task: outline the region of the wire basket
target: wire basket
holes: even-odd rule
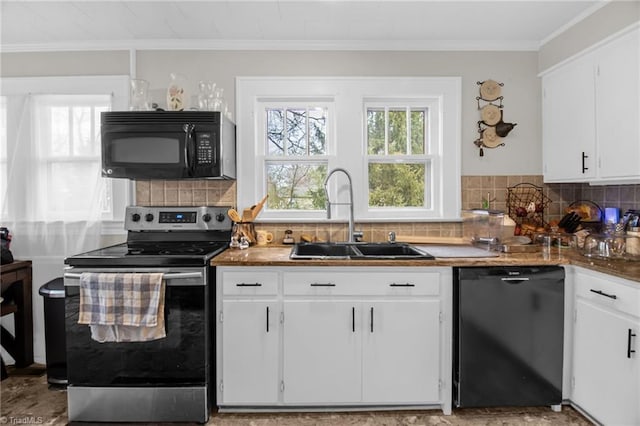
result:
[[[551,199],[543,194],[543,188],[529,183],[521,183],[508,188],[507,201],[509,218],[511,217],[521,229],[523,234],[531,234],[539,228],[544,228],[547,224],[544,218],[545,211]]]

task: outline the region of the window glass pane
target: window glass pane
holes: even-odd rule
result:
[[[424,163],[404,163],[400,164],[392,163],[370,163],[368,167],[369,177],[369,207],[425,207],[425,179],[426,167]]]
[[[0,97],[0,161],[6,161],[7,157],[7,118],[6,97]]]
[[[407,154],[407,114],[405,109],[399,110],[389,110],[389,143],[388,152],[390,155],[397,154]]]
[[[71,135],[69,128],[69,108],[65,106],[63,107],[57,107],[50,107],[50,112],[49,116],[51,121],[51,141],[49,155],[56,156],[68,156],[70,151]],[[40,147],[45,154],[48,150],[46,145]]]
[[[105,95],[43,95],[34,97],[35,129],[37,152],[41,153],[38,164],[38,180],[34,191],[39,194],[37,210],[44,212],[42,217],[70,220],[85,219],[99,213],[96,204],[103,208],[104,187],[112,184],[110,180],[102,180],[100,163],[99,112],[110,110],[111,96]]]
[[[98,161],[90,162],[58,162],[50,163],[47,183],[47,203],[48,213],[68,213],[64,216],[68,219],[83,219],[74,215],[74,213],[85,210],[87,202],[86,195],[99,196],[99,194],[95,194],[99,177],[99,173],[100,166]]]
[[[286,113],[287,127],[287,155],[307,155],[307,123],[306,110],[302,109],[287,109]]]
[[[326,132],[327,110],[324,108],[313,108],[309,110],[309,155],[322,155],[326,154]]]
[[[411,154],[424,154],[425,152],[424,145],[425,147],[425,110],[411,110]]]
[[[274,210],[317,210],[325,208],[325,198],[323,182],[327,174],[327,168],[325,164],[311,164],[307,163],[291,164],[279,164],[270,163],[266,164],[267,174],[268,195],[267,208]]]
[[[373,155],[383,155],[385,152],[385,114],[383,109],[367,109],[367,134],[368,154]]]
[[[267,120],[266,124],[267,128],[267,155],[284,155],[284,111],[281,109],[267,109]]]
[[[94,136],[93,129],[94,125],[91,107],[80,106],[71,108],[72,118],[72,141],[73,147],[72,154],[75,156],[85,156],[96,155],[98,154],[97,143],[94,143],[93,134]]]
[[[0,97],[0,202],[6,209],[5,197],[7,186],[8,175],[7,162],[7,118],[6,97]]]

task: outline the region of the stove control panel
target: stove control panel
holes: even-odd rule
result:
[[[211,206],[191,207],[174,207],[154,206],[150,207],[140,206],[130,206],[126,208],[125,229],[128,231],[158,231],[181,230],[221,230],[225,231],[231,229],[232,224],[226,213],[229,207],[215,207]]]

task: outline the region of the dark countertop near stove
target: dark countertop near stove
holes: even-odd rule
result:
[[[498,257],[476,258],[438,258],[430,260],[423,259],[397,260],[362,259],[358,260],[340,259],[321,259],[305,260],[289,258],[291,246],[275,246],[260,247],[255,246],[245,250],[233,249],[228,249],[212,260],[212,265],[217,266],[397,266],[401,267],[422,266],[439,266],[462,267],[485,266],[520,266],[543,265],[574,265],[583,267],[640,283],[640,262],[635,261],[593,259],[585,257],[571,249],[562,250],[560,256],[552,259],[545,259],[541,253],[501,253]]]

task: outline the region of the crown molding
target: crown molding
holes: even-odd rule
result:
[[[418,40],[195,40],[159,39],[157,40],[125,40],[56,42],[46,43],[0,44],[0,52],[8,53],[71,51],[166,50],[231,50],[246,51],[250,50],[265,51],[538,51],[541,42],[533,40],[520,41],[504,40],[442,40],[438,41]]]

